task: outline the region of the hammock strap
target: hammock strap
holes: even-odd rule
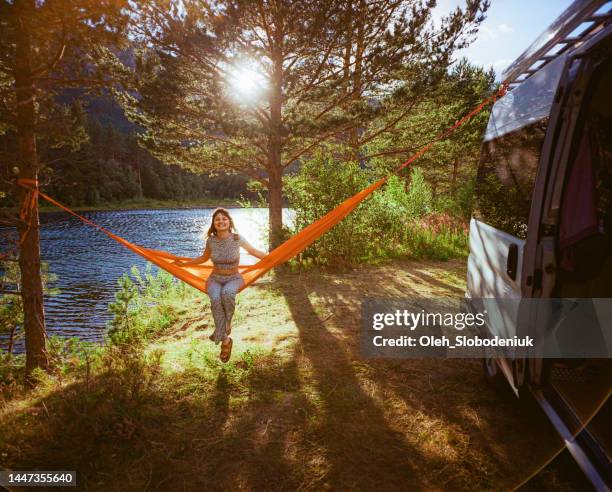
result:
[[[25,178],[21,178],[16,181],[16,183],[26,189],[27,192],[22,203],[18,213],[18,219],[21,224],[26,223],[27,225],[25,229],[20,235],[19,239],[15,243],[12,249],[0,253],[0,261],[6,260],[15,256],[26,240],[31,230],[34,218],[33,212],[37,204],[38,190],[38,183],[36,179]]]
[[[188,267],[182,267],[173,263],[175,260],[187,260],[190,258],[176,256],[165,252],[147,249],[134,244],[111,232],[72,210],[39,190],[36,190],[38,194],[47,201],[63,210],[111,238],[127,248],[194,287],[205,292],[205,279],[201,272],[209,272],[205,277],[207,278],[212,271],[212,264],[206,265],[196,265]],[[17,180],[18,184],[25,186],[22,180]]]

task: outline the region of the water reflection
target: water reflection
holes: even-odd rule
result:
[[[59,212],[41,213],[41,250],[42,260],[48,263],[51,272],[57,274],[59,280],[52,285],[60,289],[60,295],[45,298],[45,312],[48,333],[66,336],[78,336],[86,340],[98,341],[103,338],[107,322],[110,318],[107,307],[114,299],[118,278],[135,264],[141,269],[146,267],[146,261],[79,220]],[[147,210],[101,211],[82,213],[85,217],[130,241],[148,248],[165,250],[178,255],[193,257],[202,254],[213,209],[193,209],[189,210]],[[246,237],[249,242],[258,249],[267,250],[268,210],[263,208],[231,209],[231,213],[238,232]],[[258,260],[243,252],[240,264],[252,264]],[[284,224],[291,224],[293,214],[286,208],[283,212]],[[21,343],[16,346],[16,352],[23,350]]]

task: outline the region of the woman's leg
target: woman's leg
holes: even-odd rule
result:
[[[221,293],[221,300],[225,314],[226,323],[230,324],[235,310],[235,298],[238,291],[244,283],[243,278],[239,275],[237,275],[228,280],[222,288]]]
[[[226,317],[224,307],[222,301],[222,294],[223,284],[219,282],[212,276],[207,280],[207,293],[210,299],[211,305],[211,309],[215,325],[215,329],[211,338],[216,344],[222,341],[227,337],[225,329],[226,325]]]

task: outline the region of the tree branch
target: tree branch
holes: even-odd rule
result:
[[[335,129],[329,132],[318,138],[311,144],[299,151],[286,161],[286,163],[282,166],[283,168],[287,167],[297,160],[300,157],[318,145],[322,142],[335,134],[347,131],[356,127],[356,124],[352,123],[344,128]]]
[[[59,62],[60,62],[64,55],[66,47],[66,32],[65,25],[62,21],[62,32],[61,41],[58,50],[56,54],[53,58],[50,63],[42,65],[41,67],[33,69],[32,74],[33,78],[36,78],[40,75],[45,74],[54,69]]]
[[[422,146],[418,146],[414,147],[401,149],[396,149],[387,151],[379,152],[374,154],[370,154],[366,156],[363,157],[363,159],[367,159],[388,155],[400,154],[407,153],[411,153],[419,149]]]
[[[223,138],[212,135],[208,133],[202,133],[198,131],[199,138],[220,142],[235,148],[248,151],[249,149],[243,145],[239,144]],[[192,131],[193,133],[193,129],[185,125],[178,122],[174,122],[172,123],[185,130]],[[255,156],[255,160],[264,168],[266,168],[265,163]]]
[[[65,87],[69,87],[73,86],[79,88],[84,86],[93,87],[108,87],[112,85],[113,81],[98,80],[92,79],[66,79],[62,78],[40,77],[33,78],[35,81],[48,82],[53,84],[60,85]]]
[[[371,135],[360,140],[359,143],[360,146],[365,144],[369,142],[381,134],[387,131],[394,126],[410,112],[416,103],[416,98],[409,106],[406,110],[402,112],[399,116],[386,125],[381,129],[375,132]]]
[[[331,52],[335,46],[336,41],[340,35],[340,32],[338,32],[330,43],[329,47],[320,63],[319,64],[315,73],[312,77],[308,83],[301,91],[303,91],[303,94],[295,103],[296,106],[300,104],[304,99],[310,90],[313,88],[314,84],[320,75],[328,59]],[[294,62],[289,66],[292,66],[295,61]]]

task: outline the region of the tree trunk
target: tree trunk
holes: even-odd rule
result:
[[[353,85],[351,89],[353,91],[352,100],[358,102],[362,97],[362,69],[365,46],[365,20],[364,18],[367,14],[367,6],[364,0],[360,0],[358,8],[357,27],[355,34],[355,55],[353,75]],[[353,128],[350,132],[349,144],[352,150],[352,160],[360,162],[360,147],[359,128]]]
[[[269,227],[269,238],[270,250],[274,248],[280,244],[282,240],[282,169],[281,154],[280,115],[280,99],[278,104],[273,103],[271,109],[271,124],[269,144],[268,185]]]
[[[278,246],[282,241],[282,170],[278,167],[271,167],[269,171],[268,190],[269,216],[269,225],[270,223],[269,236],[270,250]]]
[[[453,198],[456,194],[456,186],[458,174],[459,164],[459,158],[455,157],[453,164],[453,168],[451,184],[451,191]]]
[[[353,81],[351,63],[353,52],[354,18],[353,20],[354,8],[353,2],[348,2],[346,14],[347,16],[345,21],[346,25],[345,40],[343,48],[343,75],[345,96],[348,98],[353,88]],[[348,149],[346,153],[343,157],[344,161],[357,160],[357,153],[355,150],[355,142],[357,138],[356,129],[347,131],[342,137],[348,144]],[[348,100],[341,105],[345,111],[348,109]]]
[[[275,46],[272,51],[274,68],[271,80],[269,137],[268,176],[269,231],[270,251],[282,242],[282,176],[283,172],[282,159],[282,129],[283,125],[282,118],[282,93],[283,71],[282,36],[282,20],[278,19],[275,36]]]
[[[30,375],[34,368],[47,368],[46,338],[43,302],[43,290],[40,265],[39,230],[38,197],[34,195],[33,206],[29,207],[29,192],[21,187],[17,191],[21,210],[26,211],[24,219],[19,221],[20,248],[19,261],[21,276],[26,355],[26,375]],[[35,131],[35,96],[31,62],[31,38],[29,20],[35,9],[35,0],[28,0],[17,4],[21,6],[15,26],[16,30],[16,48],[15,83],[18,104],[17,117],[17,128],[19,159],[19,178],[24,179],[37,180],[38,167]]]

